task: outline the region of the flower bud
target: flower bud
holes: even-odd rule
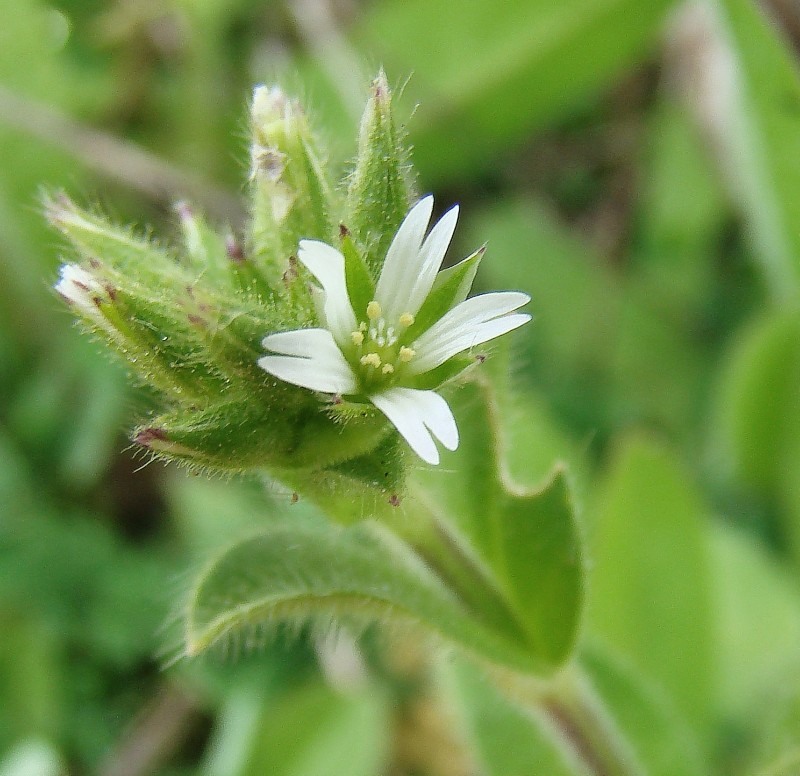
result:
[[[250,111],[252,138],[250,153],[250,178],[253,192],[252,220],[249,244],[249,253],[271,287],[280,292],[281,279],[287,268],[288,258],[295,252],[299,240],[305,238],[329,238],[331,229],[332,189],[324,173],[316,141],[305,114],[296,102],[288,99],[278,87],[262,86],[255,87]]]
[[[347,213],[344,221],[374,275],[378,275],[392,239],[408,210],[414,194],[409,172],[411,168],[403,133],[396,128],[392,111],[391,94],[385,73],[381,70],[371,85],[371,94],[362,118],[360,127],[358,157],[349,185],[347,199]]]

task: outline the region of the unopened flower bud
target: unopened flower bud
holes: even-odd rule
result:
[[[76,312],[89,322],[107,329],[111,328],[101,309],[102,305],[111,303],[113,296],[113,292],[104,286],[91,274],[80,266],[73,264],[64,264],[60,270],[60,280],[55,286],[55,291],[71,305]]]

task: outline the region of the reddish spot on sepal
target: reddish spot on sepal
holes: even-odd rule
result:
[[[245,260],[244,250],[241,244],[234,236],[229,234],[226,238],[226,252],[229,259],[236,264],[243,263]]]
[[[153,442],[166,442],[168,437],[164,429],[152,427],[141,430],[137,433],[133,440],[137,444],[146,448],[152,446]]]
[[[388,500],[389,504],[394,507],[400,507],[401,500],[398,494],[393,493]]]

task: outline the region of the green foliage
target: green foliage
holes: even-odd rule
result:
[[[550,670],[567,658],[574,639],[580,610],[581,574],[580,548],[562,475],[557,475],[545,489],[523,495],[508,493],[495,497],[498,513],[474,518],[475,534],[463,536],[461,552],[448,543],[435,543],[434,534],[411,533],[418,552],[375,524],[361,523],[349,529],[281,523],[226,550],[198,579],[190,598],[187,616],[186,651],[193,656],[218,641],[256,643],[280,621],[303,623],[309,620],[326,624],[341,619],[362,624],[378,621],[416,622],[488,660],[524,670]],[[445,523],[447,513],[424,502],[421,509],[411,505],[410,513],[425,526],[431,520],[430,511]],[[492,552],[477,541],[478,531],[491,536]],[[488,569],[473,566],[472,556],[476,551]],[[458,511],[448,519],[458,531]],[[441,573],[439,577],[424,564],[426,560]],[[572,609],[571,617],[562,616],[567,607]]]
[[[703,732],[708,726],[714,692],[713,657],[710,621],[711,610],[706,530],[706,510],[687,477],[666,451],[644,438],[626,438],[614,460],[597,509],[597,522],[592,528],[593,565],[589,611],[592,632],[604,637],[639,668],[660,682],[682,714]]]
[[[774,26],[757,6],[744,0],[725,0],[718,5],[724,30],[734,41],[731,77],[734,81],[735,91],[726,130],[731,146],[730,164],[737,181],[743,205],[747,210],[754,240],[773,296],[777,302],[796,305],[800,286],[800,246],[796,225],[800,212],[796,195],[800,174],[798,135],[800,123],[796,108],[800,99],[800,70]]]

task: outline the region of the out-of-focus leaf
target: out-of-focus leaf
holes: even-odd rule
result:
[[[57,752],[49,743],[38,740],[28,740],[18,744],[15,748],[11,750],[0,764],[0,776],[61,776],[64,772],[64,764]]]
[[[388,713],[381,696],[367,690],[354,695],[340,695],[321,685],[313,685],[289,695],[263,716],[247,766],[243,773],[247,776],[259,776],[267,772],[280,776],[339,776],[344,773],[354,776],[375,776],[383,771],[388,753]]]
[[[220,722],[227,729],[227,737],[215,739],[212,761],[203,772],[204,776],[261,776],[268,773],[272,776],[376,776],[383,771],[388,753],[388,711],[382,695],[368,688],[351,694],[340,694],[321,684],[308,684],[277,699],[273,697],[266,700],[258,693],[242,691],[233,695],[221,713]]]
[[[800,750],[794,748],[784,754],[764,769],[758,772],[758,776],[795,776],[800,770]]]
[[[569,0],[562,2],[518,0],[504,4],[502,10],[482,0],[464,0],[455,11],[452,5],[441,0],[398,1],[379,4],[356,33],[360,47],[369,57],[378,57],[395,77],[413,74],[408,94],[421,104],[412,124],[416,163],[427,180],[488,168],[497,158],[499,150],[560,117],[642,57],[656,37],[672,0]]]
[[[720,0],[715,5],[730,49],[732,76],[735,91],[726,106],[730,114],[719,118],[727,135],[728,145],[724,159],[734,180],[773,296],[777,301],[797,303],[800,296],[800,204],[797,193],[800,188],[800,71],[790,46],[767,17],[765,8],[747,0]]]
[[[586,772],[573,755],[564,750],[564,743],[545,722],[543,716],[532,709],[524,710],[507,699],[473,666],[459,660],[448,660],[442,667],[442,683],[450,696],[456,713],[463,725],[467,747],[474,752],[485,776],[518,776],[531,773],[553,776],[586,776]]]
[[[697,739],[673,705],[650,681],[612,651],[593,644],[583,652],[581,662],[605,708],[645,769],[648,776],[703,776],[708,773]]]
[[[740,481],[768,493],[775,493],[785,473],[796,425],[791,418],[800,416],[800,320],[796,314],[775,314],[756,321],[734,340],[722,375],[718,399],[718,423],[715,453],[719,463]]]
[[[789,551],[800,558],[800,316],[786,311],[759,318],[734,340],[719,384],[712,450],[715,462],[738,492],[753,491],[774,509],[778,532],[786,538]]]
[[[705,508],[687,476],[669,452],[645,438],[633,436],[625,440],[612,463],[592,533],[593,567],[589,613],[591,633],[598,633],[667,691],[680,711],[701,732],[705,732],[710,721],[713,690],[711,608]]]
[[[697,379],[708,356],[704,348],[698,347],[695,328],[678,313],[665,313],[662,297],[650,287],[609,270],[589,247],[573,236],[535,201],[520,200],[493,205],[474,221],[474,240],[487,240],[489,248],[482,269],[489,287],[520,289],[530,294],[534,321],[516,341],[523,345],[513,368],[534,374],[552,406],[585,433],[606,435],[612,427],[644,420],[683,434],[695,431]]]
[[[744,725],[752,722],[754,708],[760,702],[766,702],[785,686],[787,678],[800,663],[800,600],[794,578],[749,537],[720,523],[714,524],[710,536],[710,556],[712,573],[715,622],[718,632],[715,662],[719,678],[719,705],[725,717]]]
[[[38,622],[35,617],[26,617],[24,613],[0,610],[0,631],[3,635],[0,641],[0,697],[4,698],[0,711],[0,751],[12,744],[14,739],[21,740],[34,736],[48,736],[57,733],[61,708],[61,702],[59,682],[60,661],[57,652],[60,646],[51,631]]]
[[[634,249],[638,283],[647,284],[665,314],[685,317],[705,313],[714,295],[714,264],[715,254],[728,209],[719,178],[702,144],[696,127],[687,112],[665,97],[657,105],[650,118],[648,129],[648,151],[642,172],[643,190],[637,215],[637,239]]]

